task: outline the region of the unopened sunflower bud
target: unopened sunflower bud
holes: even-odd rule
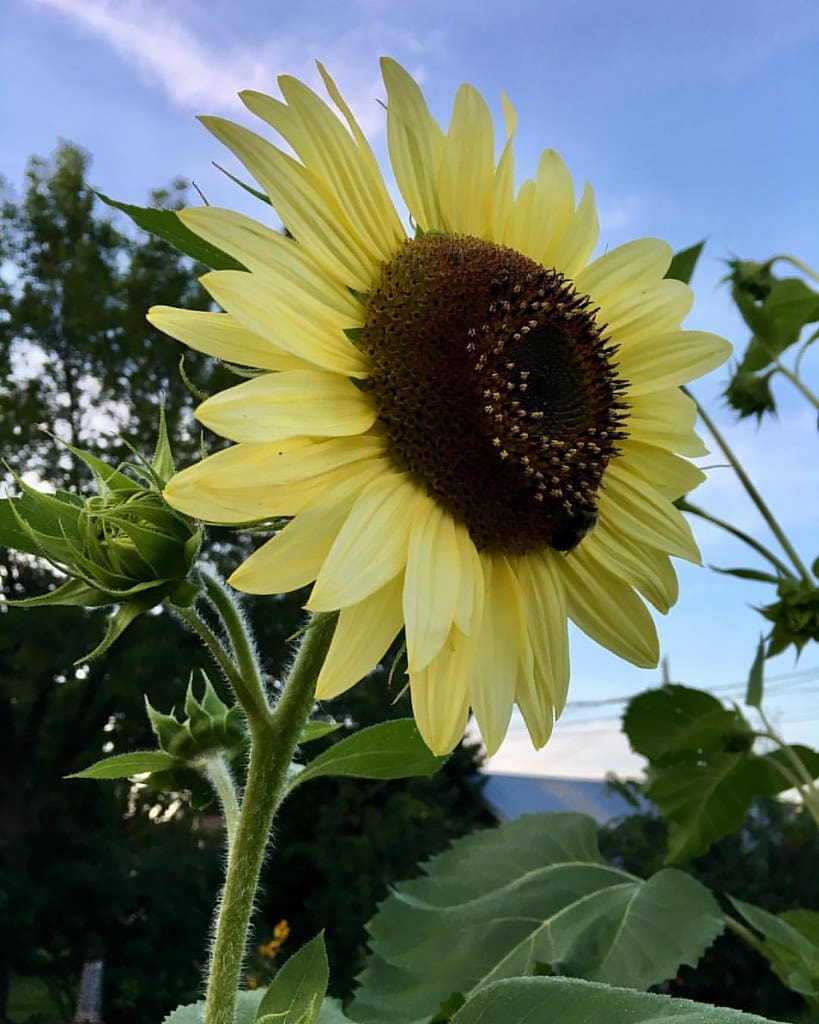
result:
[[[119,606],[110,618],[103,641],[84,660],[102,654],[139,614],[166,600],[178,605],[190,605],[199,589],[189,578],[200,547],[202,534],[199,524],[167,505],[160,491],[173,469],[163,416],[160,427],[160,439],[152,463],[114,468],[87,452],[67,447],[91,469],[99,493],[86,498],[67,492],[41,493],[15,476],[21,494],[0,502],[0,544],[43,558],[69,578],[63,584],[45,594],[11,603],[21,607],[72,605],[91,608]]]
[[[247,745],[247,735],[243,713],[238,705],[230,707],[224,704],[203,671],[204,692],[200,700],[194,694],[192,678],[187,690],[184,708],[186,717],[180,721],[173,713],[165,714],[154,709],[146,697],[145,702],[150,723],[162,750],[195,766],[200,761],[218,754],[230,759],[245,750]]]
[[[772,657],[792,645],[796,648],[798,654],[809,641],[819,642],[819,587],[807,581],[786,579],[779,584],[777,592],[779,597],[778,601],[760,609],[763,615],[775,624],[768,645],[767,656]]]

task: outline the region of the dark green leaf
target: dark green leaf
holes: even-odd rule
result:
[[[423,741],[412,719],[398,719],[366,728],[339,742],[307,764],[290,782],[290,790],[302,783],[321,776],[348,776],[372,779],[394,779],[433,775],[446,759],[434,756]]]
[[[320,1010],[326,991],[329,979],[329,969],[322,932],[286,961],[269,986],[257,1012],[257,1020],[262,1024],[311,1024],[317,1024]]]
[[[691,278],[705,244],[705,240],[702,241],[688,248],[675,253],[665,277],[669,279],[673,279],[688,284]]]
[[[123,212],[140,228],[168,242],[185,255],[215,270],[235,269],[244,270],[244,266],[236,260],[201,238],[185,226],[174,211],[161,209],[140,207],[115,200],[98,191],[97,196],[106,204]]]
[[[819,947],[813,939],[789,922],[760,908],[736,899],[729,897],[737,910],[753,928],[764,937],[763,950],[773,969],[787,987],[809,998],[819,996]],[[815,934],[819,915],[814,912],[810,921],[810,911],[800,911],[797,920]]]
[[[494,980],[532,973],[539,962],[553,971],[642,989],[676,974],[680,963],[694,964],[723,927],[722,914],[711,894],[693,878],[669,868],[644,881],[605,862],[598,851],[594,820],[577,814],[540,814],[525,816],[498,828],[456,841],[450,849],[424,865],[424,876],[398,885],[369,924],[372,954],[349,1012],[365,1024],[411,1024],[428,1021],[455,992],[467,997]]]
[[[109,780],[127,778],[135,775],[164,770],[175,767],[180,763],[177,758],[163,751],[139,751],[141,752],[126,753],[107,758],[97,762],[86,769],[68,776],[68,778],[84,778]]]
[[[757,650],[749,675],[745,699],[745,704],[759,709],[761,704],[763,692],[765,649],[765,641],[762,637],[759,642]]]
[[[499,982],[484,989],[468,1002],[453,1018],[452,1024],[665,1024],[668,1020],[680,1024],[772,1024],[760,1017],[725,1008],[652,994],[640,993],[588,982],[559,978],[519,978]]]
[[[667,685],[641,694],[628,703],[622,725],[634,750],[653,761],[680,751],[694,750],[717,743],[738,746],[749,745],[752,739],[752,729],[736,709],[726,709],[718,699],[703,691],[679,685]]]

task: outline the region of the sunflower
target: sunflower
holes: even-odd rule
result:
[[[408,237],[366,139],[329,75],[318,67],[338,114],[301,81],[280,78],[283,101],[250,91],[241,100],[288,143],[295,157],[234,122],[205,117],[204,123],[240,160],[267,194],[289,233],[281,234],[235,212],[205,206],[180,212],[184,224],[247,268],[207,273],[201,282],[224,313],[153,307],[148,318],[162,331],[197,350],[262,373],[203,402],[196,417],[233,445],[176,475],[165,491],[173,507],[209,523],[230,524],[293,517],[235,571],[229,582],[248,594],[278,594],[313,583],[307,609],[341,613],[317,686],[318,699],[332,698],[355,684],[375,666],[403,627],[413,713],[427,745],[437,753],[449,752],[462,736],[471,707],[490,755],[500,746],[516,703],[536,748],[545,744],[566,700],[569,677],[568,619],[605,648],[641,667],[656,666],[659,651],[655,627],[642,598],[665,613],[678,597],[671,556],[700,561],[691,530],[672,502],[699,484],[704,474],[684,458],[705,452],[694,431],[696,407],[678,386],[722,363],[730,346],[715,335],[679,329],[693,299],[687,285],[664,279],[673,251],[661,240],[639,239],[591,261],[599,231],[591,187],[576,202],[571,175],[555,151],[544,151],[535,176],[516,189],[513,159],[514,112],[505,100],[506,136],[497,162],[491,112],[469,84],[459,88],[447,132],[432,117],[419,87],[398,64],[382,61],[391,166],[414,228]]]

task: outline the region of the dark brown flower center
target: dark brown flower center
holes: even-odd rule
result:
[[[623,437],[624,405],[620,396],[627,383],[616,375],[615,347],[606,341],[588,297],[579,294],[563,276],[506,247],[472,237],[429,234],[407,242],[383,268],[381,280],[370,296],[360,341],[374,363],[370,383],[396,464],[414,474],[455,519],[465,523],[478,549],[517,555],[546,545],[561,551],[571,550],[596,523],[596,494],[605,470]]]

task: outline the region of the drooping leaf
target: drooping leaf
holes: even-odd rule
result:
[[[523,817],[492,831],[466,837],[424,865],[425,876],[398,885],[369,924],[372,953],[349,1013],[364,1024],[414,1024],[427,1021],[457,992],[467,997],[497,979],[543,972],[543,964],[552,972],[643,989],[676,974],[681,963],[694,964],[723,927],[722,915],[712,895],[693,878],[669,868],[644,881],[605,862],[598,851],[594,820],[577,814],[540,814]]]
[[[180,765],[178,759],[163,751],[141,751],[130,753],[125,753],[101,760],[81,771],[68,776],[68,778],[82,778],[111,780],[131,777],[135,775],[170,769]]]
[[[729,897],[735,908],[755,930],[763,936],[763,951],[775,972],[787,987],[804,996],[815,1004],[819,997],[819,946],[816,941],[819,930],[819,912],[796,911],[796,920],[806,928],[808,934],[783,917],[774,915],[754,905]]]
[[[760,638],[756,654],[750,670],[745,699],[745,704],[759,709],[763,696],[764,675],[765,643],[764,638]]]
[[[705,244],[705,239],[698,243],[674,254],[671,263],[665,276],[668,279],[673,279],[688,284],[690,281]]]
[[[258,1009],[256,1020],[261,1024],[318,1024],[320,1009],[324,999],[329,979],[329,968],[322,932],[287,960],[271,982]]]
[[[563,1024],[665,1024],[668,1020],[680,1024],[772,1024],[763,1018],[734,1010],[657,995],[642,993],[571,979],[548,977],[520,978],[496,983],[480,991],[453,1017],[452,1024]]]
[[[235,269],[244,270],[244,266],[232,257],[202,239],[188,228],[172,210],[142,207],[118,201],[98,191],[97,196],[106,204],[123,212],[140,228],[168,242],[185,255],[215,270]]]
[[[422,739],[413,719],[401,719],[382,723],[366,728],[339,742],[318,756],[293,777],[289,786],[290,791],[298,785],[311,779],[323,776],[347,776],[372,779],[394,779],[431,775],[447,760],[431,753]]]

